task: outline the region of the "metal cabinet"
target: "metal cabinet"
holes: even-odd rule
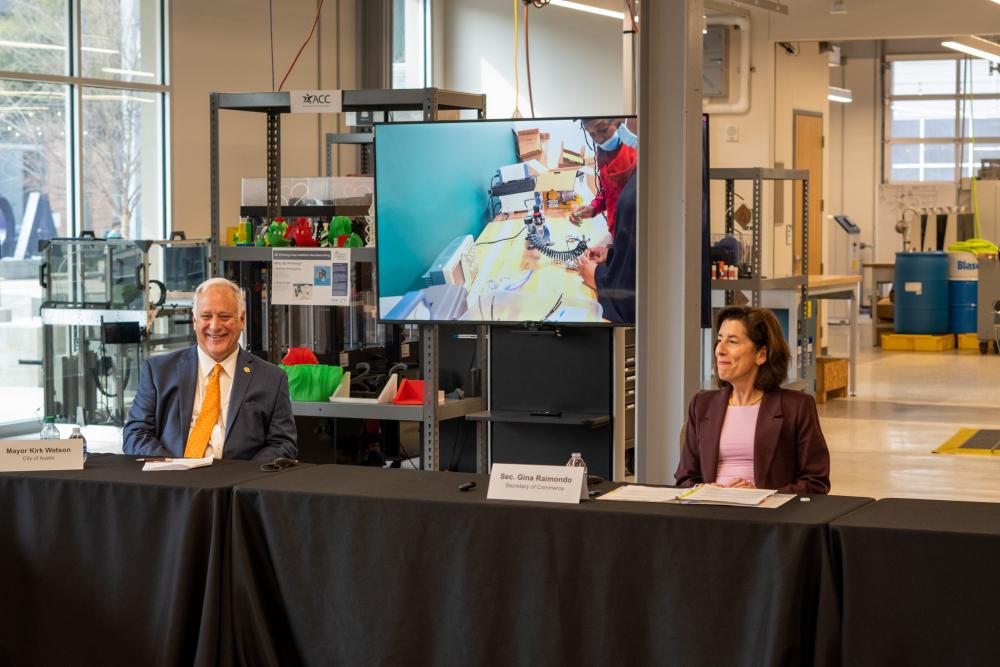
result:
[[[772,307],[769,303],[762,303],[762,294],[768,292],[783,292],[790,295],[797,293],[795,307],[790,309],[788,338],[796,377],[789,380],[785,387],[803,389],[811,393],[815,392],[815,352],[810,350],[810,331],[815,335],[815,325],[810,324],[814,317],[808,295],[809,201],[809,171],[802,170],[754,168],[710,169],[710,179],[725,181],[726,233],[732,235],[735,230],[734,220],[735,208],[735,181],[748,181],[752,183],[751,219],[749,227],[751,242],[749,261],[742,260],[741,273],[748,274],[735,279],[712,279],[711,284],[712,290],[725,292],[727,305],[733,302],[736,291],[750,292],[750,305]],[[803,226],[799,251],[801,255],[801,272],[783,277],[763,277],[761,264],[763,239],[762,192],[763,183],[768,181],[782,181],[801,182],[802,192],[802,215]]]
[[[192,323],[193,294],[196,286],[209,277],[211,245],[205,240],[137,241],[77,238],[48,240],[43,246],[39,278],[45,294],[40,313],[43,326],[43,361],[45,413],[69,422],[123,425],[137,384],[142,362],[151,355],[191,345],[195,339]]]
[[[293,410],[298,417],[342,418],[420,422],[422,439],[421,461],[425,469],[441,468],[440,422],[483,409],[482,390],[477,397],[437,403],[441,347],[438,326],[403,327],[376,324],[373,314],[375,294],[374,247],[352,249],[353,275],[358,276],[351,307],[273,305],[268,295],[271,276],[271,248],[220,247],[221,234],[219,179],[219,124],[222,110],[266,114],[266,154],[267,194],[266,207],[240,214],[271,220],[284,214],[293,216],[368,215],[368,206],[341,208],[335,205],[307,210],[282,208],[280,194],[281,116],[292,111],[289,92],[264,92],[260,93],[210,93],[211,160],[211,215],[217,274],[229,276],[246,290],[248,307],[247,336],[248,350],[276,363],[290,345],[301,345],[313,349],[321,362],[351,366],[359,359],[374,354],[380,362],[418,359],[425,388],[423,406],[366,405],[293,402]],[[485,116],[485,95],[430,88],[386,90],[345,90],[342,94],[342,111],[365,115],[408,110],[421,112],[425,120],[437,119],[441,110],[474,110],[479,119]],[[344,143],[360,145],[364,151],[371,148],[370,127],[353,127],[351,132],[327,138],[327,170],[332,172],[331,145]],[[485,436],[477,429],[477,468],[486,469]],[[479,359],[485,358],[486,332],[479,334]]]

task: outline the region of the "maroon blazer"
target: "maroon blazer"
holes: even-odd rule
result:
[[[829,471],[830,467],[829,452],[821,430],[815,402],[812,396],[801,392],[777,389],[764,393],[754,434],[754,473],[756,487],[774,489],[784,493],[807,493],[824,494],[830,491]],[[715,481],[718,469],[720,436],[732,388],[700,392],[691,400],[680,462],[675,477],[679,485],[686,486]]]

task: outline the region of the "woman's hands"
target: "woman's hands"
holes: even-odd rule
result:
[[[584,205],[586,206],[578,207],[572,210],[568,217],[570,222],[575,225],[580,225],[583,219],[593,218],[596,214],[593,206],[589,205]]]
[[[740,478],[736,478],[726,483],[719,483],[715,482],[707,484],[714,486],[725,488],[756,488],[753,482]]]

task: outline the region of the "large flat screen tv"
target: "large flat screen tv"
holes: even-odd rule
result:
[[[386,322],[463,322],[488,324],[631,325],[635,323],[635,270],[637,127],[635,116],[378,124],[375,129],[375,168],[378,298],[379,319]]]

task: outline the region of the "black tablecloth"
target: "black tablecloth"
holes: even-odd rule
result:
[[[225,535],[228,525],[231,488],[235,483],[263,476],[256,463],[222,460],[210,466],[188,471],[141,473],[142,464],[130,457],[100,454],[90,456],[84,471],[0,474],[0,500],[3,504],[0,536],[0,665],[213,665],[217,662]]]
[[[843,517],[832,523],[833,538],[842,557],[844,665],[1000,665],[998,606],[1000,596],[1000,504],[920,500],[886,499]]]
[[[810,503],[794,501],[776,510],[590,501],[579,506],[486,501],[487,476],[322,466],[237,485],[233,499],[232,607],[235,660],[241,664],[382,665],[570,665],[625,664],[795,665],[837,662],[839,612],[827,523],[871,501],[844,497],[814,497]],[[472,492],[459,492],[458,485],[473,479],[479,484]]]

